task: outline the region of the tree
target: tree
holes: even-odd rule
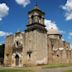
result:
[[[3,45],[0,45],[0,58],[4,58],[4,52],[5,44],[1,44]]]

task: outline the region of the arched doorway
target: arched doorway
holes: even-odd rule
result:
[[[19,56],[17,54],[15,57],[15,63],[17,67],[19,64]]]

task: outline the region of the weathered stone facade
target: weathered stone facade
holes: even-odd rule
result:
[[[27,26],[27,30],[26,28],[25,32],[17,32],[13,35],[7,36],[5,45],[4,60],[4,65],[7,66],[13,66],[13,67],[17,66],[21,67],[25,65],[31,65],[46,64],[52,64],[67,63],[72,63],[72,51],[70,47],[69,43],[66,43],[68,42],[62,40],[62,36],[59,32],[59,31],[56,30],[52,28],[53,29],[50,29],[47,33],[46,27],[45,29],[44,18],[44,12],[42,12],[36,5],[35,8],[29,12],[29,21]]]

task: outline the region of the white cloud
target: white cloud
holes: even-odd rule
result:
[[[30,0],[15,0],[17,4],[22,5],[20,6],[26,7],[29,3],[30,5]]]
[[[62,34],[66,34],[67,33],[63,30],[60,30],[61,35]]]
[[[46,30],[47,29],[48,30],[52,28],[59,31],[61,34],[65,34],[67,33],[63,30],[60,30],[56,23],[50,20],[45,19]]]
[[[7,36],[11,34],[12,34],[12,33],[1,31],[0,32],[0,37]]]
[[[68,39],[71,40],[72,38],[72,32],[69,32],[68,35]]]
[[[72,0],[67,0],[66,4],[63,6],[62,5],[62,9],[66,11],[65,14],[66,21],[67,20],[72,20]]]
[[[69,32],[69,35],[72,36],[72,32]]]
[[[70,48],[72,49],[72,44],[70,44]]]
[[[5,3],[0,3],[0,22],[3,18],[4,17],[8,14],[9,8]]]
[[[0,45],[2,45],[1,43]]]
[[[52,28],[58,30],[58,28],[55,22],[53,22],[50,20],[45,19],[46,30],[47,29],[48,30]]]

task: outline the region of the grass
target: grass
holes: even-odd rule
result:
[[[1,70],[0,71],[1,72],[34,72],[31,70],[27,70],[21,69],[23,70],[19,69],[3,69]]]
[[[56,68],[63,67],[67,67],[72,66],[72,64],[51,64],[43,66],[43,68]]]
[[[72,72],[72,70],[66,70],[68,71],[63,71],[66,72]]]
[[[36,67],[30,67],[18,68],[2,68],[4,67],[0,68],[0,72],[35,72]],[[72,66],[72,64],[50,64],[46,65],[38,66],[44,69],[51,68],[56,68],[67,67]],[[69,71],[63,71],[66,72],[72,72],[72,70],[67,70]]]

